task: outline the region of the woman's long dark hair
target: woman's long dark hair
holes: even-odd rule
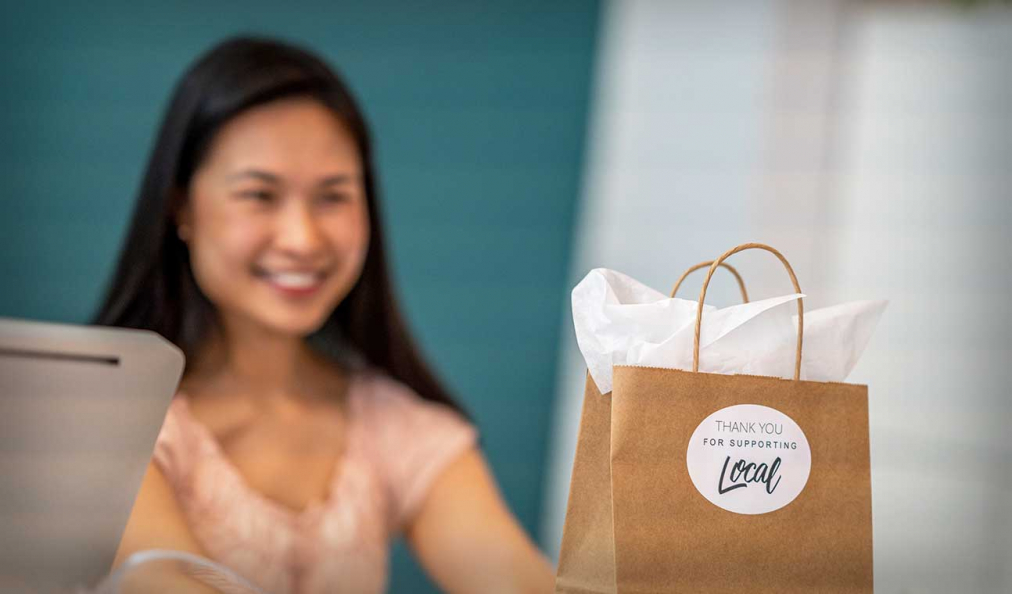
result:
[[[330,109],[352,134],[361,156],[370,227],[370,242],[359,280],[310,340],[326,351],[350,350],[429,400],[446,404],[466,415],[430,371],[412,341],[398,308],[387,268],[369,130],[362,113],[344,82],[320,58],[301,48],[269,39],[242,37],[225,40],[198,59],[177,84],[149,160],[124,246],[105,299],[92,323],[101,325],[153,330],[180,347],[189,359],[217,320],[214,306],[199,290],[192,273],[186,244],[177,237],[174,218],[185,197],[192,175],[201,162],[215,134],[225,122],[252,107],[283,98],[298,96],[314,98]]]

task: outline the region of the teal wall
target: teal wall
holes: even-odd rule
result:
[[[316,48],[344,73],[361,99],[374,128],[394,269],[408,318],[436,368],[476,417],[485,447],[508,502],[531,534],[538,526],[561,315],[569,292],[566,280],[598,18],[598,2],[578,0],[478,2],[330,2],[291,5],[275,2],[215,3],[197,2],[28,4],[0,9],[0,68],[6,79],[0,91],[0,279],[0,315],[75,322],[87,321],[111,271],[153,135],[172,84],[197,54],[224,36],[244,31],[281,36]],[[400,546],[396,554],[392,592],[425,592],[421,575]]]

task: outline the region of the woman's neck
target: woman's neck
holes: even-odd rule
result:
[[[337,367],[325,363],[322,357],[311,348],[301,336],[274,332],[251,324],[233,324],[220,324],[220,330],[214,330],[198,351],[193,365],[187,373],[188,379],[201,383],[233,387],[252,397],[266,398],[300,396],[310,397],[319,390],[322,373],[335,371]]]

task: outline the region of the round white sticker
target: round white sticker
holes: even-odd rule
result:
[[[763,514],[785,507],[802,492],[808,480],[811,468],[811,451],[805,434],[791,418],[777,410],[761,405],[743,404],[728,407],[715,412],[702,421],[691,436],[686,457],[689,475],[696,488],[707,500],[728,511],[741,514]]]

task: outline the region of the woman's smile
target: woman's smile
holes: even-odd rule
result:
[[[266,283],[285,297],[304,298],[316,294],[319,288],[323,286],[329,276],[329,270],[287,270],[273,271],[257,267],[254,270],[254,275]]]

